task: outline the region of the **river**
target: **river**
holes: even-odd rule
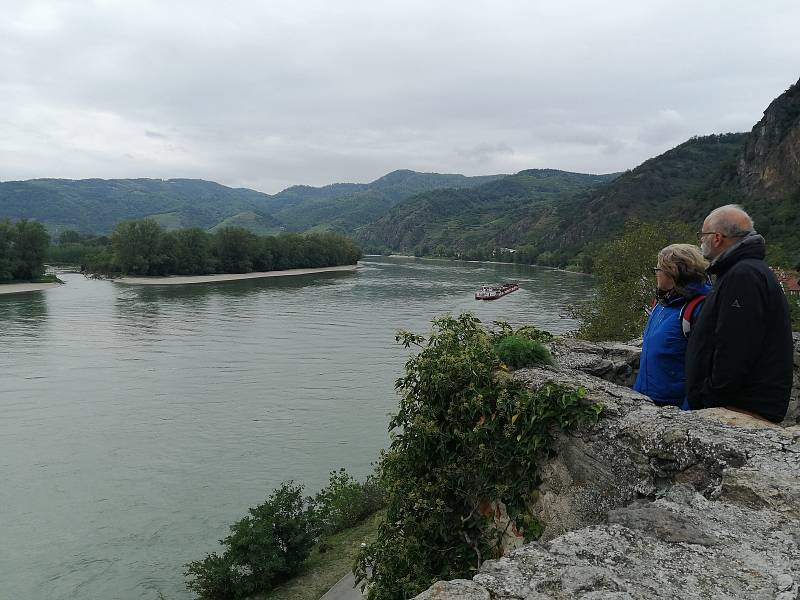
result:
[[[311,494],[327,483],[328,471],[343,467],[361,479],[386,443],[388,416],[397,407],[393,383],[401,375],[407,352],[394,343],[394,331],[403,328],[426,334],[433,316],[472,310],[484,323],[500,318],[516,325],[534,324],[559,334],[576,326],[564,314],[566,305],[583,299],[593,283],[587,276],[525,266],[377,257],[366,257],[357,272],[183,286],[142,288],[86,279],[77,274],[61,275],[67,285],[47,291],[0,297],[0,533],[0,598],[21,599],[185,600],[191,597],[184,586],[183,565],[217,548],[228,527],[284,480],[295,479]],[[495,302],[475,302],[473,292],[483,283],[517,279],[522,289]]]

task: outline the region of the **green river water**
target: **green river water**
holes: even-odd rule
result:
[[[565,306],[585,298],[593,283],[587,276],[523,266],[376,257],[366,257],[357,272],[181,286],[136,287],[86,279],[77,274],[61,275],[67,284],[52,290],[0,297],[0,533],[0,598],[53,600],[70,599],[187,599],[182,566],[217,548],[228,527],[283,480],[295,479],[311,494],[327,483],[328,471],[342,467],[362,478],[387,442],[388,415],[396,408],[393,382],[401,375],[407,352],[394,343],[394,332],[401,327],[425,334],[434,316],[471,310],[485,323],[499,318],[517,325],[532,323],[558,334],[576,326],[565,314]],[[519,280],[521,290],[494,302],[476,302],[472,296],[481,283]]]

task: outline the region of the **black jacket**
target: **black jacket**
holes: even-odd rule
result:
[[[760,235],[752,234],[721,256],[709,267],[708,272],[718,277],[691,332],[686,355],[687,394],[690,407],[694,409],[729,406],[755,412],[774,422],[781,422],[787,410],[792,382],[793,345],[788,304],[783,290],[765,263],[765,241]]]

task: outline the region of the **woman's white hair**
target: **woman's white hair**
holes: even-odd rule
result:
[[[686,290],[686,286],[691,283],[701,283],[707,280],[706,268],[708,264],[697,246],[689,244],[672,244],[662,249],[658,255],[658,267],[675,281],[676,290],[683,294]]]

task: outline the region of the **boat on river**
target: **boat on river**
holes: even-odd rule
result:
[[[518,290],[520,286],[516,283],[504,283],[499,286],[494,286],[484,285],[475,294],[475,300],[494,300]]]

